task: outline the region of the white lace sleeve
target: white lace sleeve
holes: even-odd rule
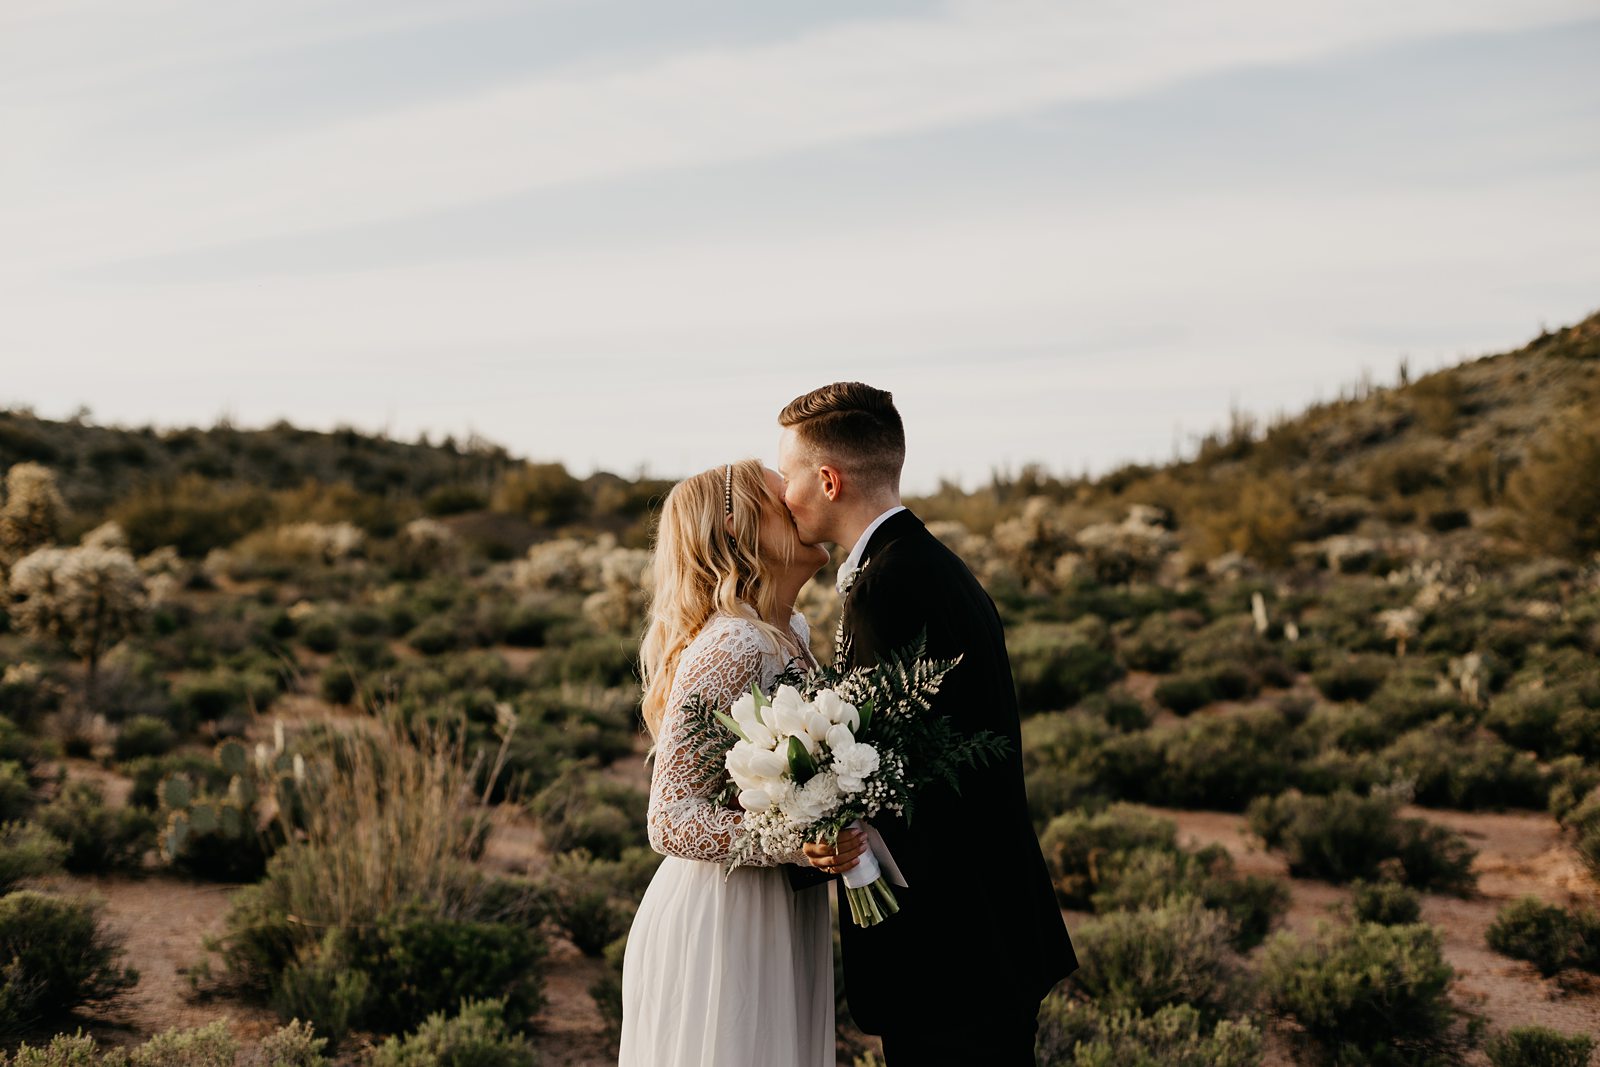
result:
[[[740,831],[743,813],[727,809],[711,798],[727,780],[725,771],[710,783],[695,782],[693,746],[681,739],[683,702],[696,693],[713,706],[725,709],[754,682],[761,683],[768,650],[760,632],[735,620],[717,621],[686,650],[678,666],[656,744],[647,820],[650,845],[659,853],[694,860],[725,862]],[[773,857],[757,851],[749,863],[766,867],[804,861],[798,850],[791,855]]]

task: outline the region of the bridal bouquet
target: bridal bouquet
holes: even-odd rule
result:
[[[919,790],[933,782],[944,782],[959,792],[957,773],[962,766],[988,761],[1004,752],[1006,741],[993,732],[961,737],[944,716],[925,715],[945,676],[960,661],[925,659],[925,641],[920,640],[874,667],[843,671],[826,667],[808,674],[785,672],[770,697],[753,687],[727,710],[697,708],[696,728],[702,771],[709,779],[725,768],[730,778],[723,795],[746,811],[742,829],[729,860],[729,872],[759,851],[773,856],[794,852],[806,841],[836,843],[840,831],[886,811],[911,819]],[[870,847],[856,867],[843,875],[852,919],[863,928],[883,921],[900,907]]]

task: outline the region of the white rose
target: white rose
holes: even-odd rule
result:
[[[859,711],[855,706],[845,701],[833,689],[824,689],[817,694],[813,704],[817,710],[828,719],[830,723],[847,725],[853,733],[859,726]]]
[[[859,792],[864,786],[864,780],[878,770],[880,761],[878,752],[872,745],[864,743],[854,743],[834,751],[832,769],[837,776],[838,788],[846,792]]]

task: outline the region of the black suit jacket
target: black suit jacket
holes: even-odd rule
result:
[[[986,766],[963,768],[960,793],[932,784],[919,795],[911,821],[883,816],[873,821],[909,884],[894,889],[902,910],[874,927],[857,928],[841,898],[840,919],[846,993],[852,1017],[865,1032],[879,1034],[929,1024],[944,1012],[997,1014],[1006,1019],[1032,1011],[1052,986],[1078,966],[1028,812],[1021,755],[1019,716],[1002,624],[994,604],[967,566],[907,510],[884,521],[868,541],[861,568],[842,605],[847,667],[870,666],[910,644],[925,631],[930,658],[963,658],[945,679],[929,713],[947,716],[961,734],[995,731],[1009,741],[1007,756]]]

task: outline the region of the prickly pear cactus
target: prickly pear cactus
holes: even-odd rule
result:
[[[277,747],[258,746],[254,753],[238,740],[226,739],[213,748],[213,760],[228,782],[226,792],[216,795],[184,774],[170,775],[159,784],[158,794],[164,826],[159,843],[163,860],[197,875],[231,880],[252,880],[260,875],[280,836],[274,814],[303,817],[303,802],[294,772],[294,758]]]

